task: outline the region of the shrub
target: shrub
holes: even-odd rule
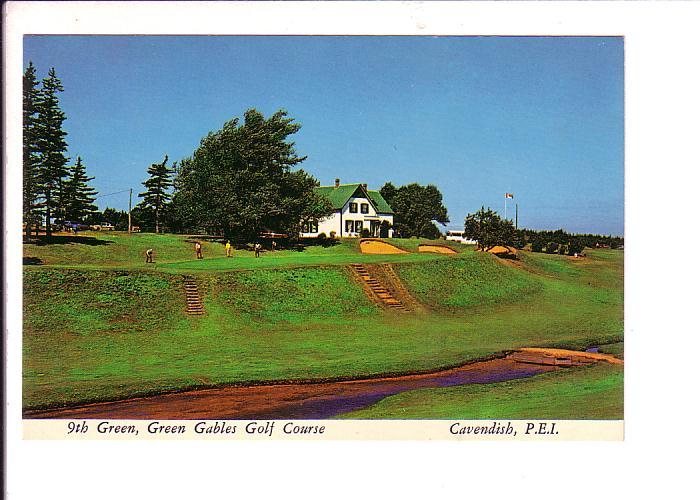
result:
[[[368,238],[370,235],[369,229],[365,228],[363,228],[360,233],[360,236],[363,238]]]
[[[331,231],[329,234],[330,239],[335,239],[336,237],[336,233],[335,231]]]
[[[318,234],[317,238],[320,240],[325,240],[327,237],[325,233],[323,232],[322,232]]]
[[[563,244],[561,244],[560,246],[559,244],[558,253],[561,255],[565,255],[567,251],[567,246]]]
[[[574,239],[569,242],[568,247],[568,255],[572,256],[575,254],[581,254],[584,248],[584,247],[583,243],[579,240],[578,239]]]
[[[545,245],[544,241],[542,239],[536,238],[531,243],[531,250],[534,252],[542,252]]]
[[[513,246],[517,249],[523,249],[525,245],[525,241],[523,236],[520,234],[516,234],[513,239],[512,242],[512,246]]]
[[[551,241],[549,242],[548,242],[545,249],[546,253],[551,254],[553,254],[557,252],[559,245],[558,243]]]

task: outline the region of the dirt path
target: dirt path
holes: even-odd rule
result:
[[[600,361],[604,361],[613,364],[625,364],[622,360],[612,355],[595,352],[584,352],[552,348],[523,348],[514,354],[514,359],[521,361],[528,356],[536,362],[540,364],[571,365],[584,364],[588,364]]]
[[[175,393],[53,410],[25,412],[25,418],[191,419],[285,419],[298,418],[313,419],[330,418],[350,411],[367,407],[390,395],[425,387],[442,387],[477,383],[486,384],[528,377],[550,371],[562,369],[554,363],[539,364],[530,357],[524,362],[518,361],[517,355],[544,356],[546,351],[560,360],[567,356],[576,357],[584,355],[593,362],[599,361],[608,355],[549,349],[529,352],[525,350],[518,351],[504,358],[468,364],[458,368],[427,374],[359,380],[355,381],[216,388]]]

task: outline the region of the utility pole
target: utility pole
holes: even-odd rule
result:
[[[516,202],[515,224],[515,228],[517,231],[518,227],[518,205]]]
[[[128,223],[128,233],[131,233],[132,231],[131,213],[132,209],[132,193],[133,189],[131,187],[129,190],[129,202]]]

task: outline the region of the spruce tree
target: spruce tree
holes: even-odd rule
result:
[[[59,105],[58,94],[64,89],[56,75],[55,68],[50,68],[47,78],[42,81],[42,88],[39,99],[37,127],[37,140],[40,164],[37,178],[40,186],[39,191],[43,198],[47,238],[51,236],[51,216],[62,215],[63,179],[67,176],[68,172],[66,165],[69,159],[64,154],[67,150],[67,144],[65,140],[66,133],[63,129],[63,123],[66,117]]]
[[[159,164],[152,164],[147,171],[150,177],[142,183],[146,187],[146,191],[137,195],[143,199],[143,208],[153,210],[155,221],[155,230],[157,234],[160,230],[160,218],[171,199],[170,189],[173,185],[173,177],[175,170],[175,165],[171,168],[167,167],[168,156],[166,155],[163,162]]]
[[[40,159],[37,132],[38,107],[40,94],[39,83],[36,77],[36,69],[30,60],[23,77],[23,219],[26,226],[26,234],[28,239],[31,234],[31,227],[39,222],[38,206],[39,190],[38,176],[40,165]]]
[[[76,164],[69,168],[69,175],[65,185],[65,201],[66,219],[84,222],[84,218],[97,211],[97,208],[94,203],[97,192],[87,184],[95,178],[86,175],[86,169],[78,155]]]

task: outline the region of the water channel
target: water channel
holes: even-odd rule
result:
[[[336,382],[263,385],[240,387],[233,386],[196,390],[67,408],[25,413],[25,418],[73,418],[153,419],[325,419],[370,406],[390,395],[421,388],[455,386],[469,384],[488,384],[529,377],[554,370],[567,369],[556,366],[521,362],[508,357],[467,364],[457,368],[426,374]]]

